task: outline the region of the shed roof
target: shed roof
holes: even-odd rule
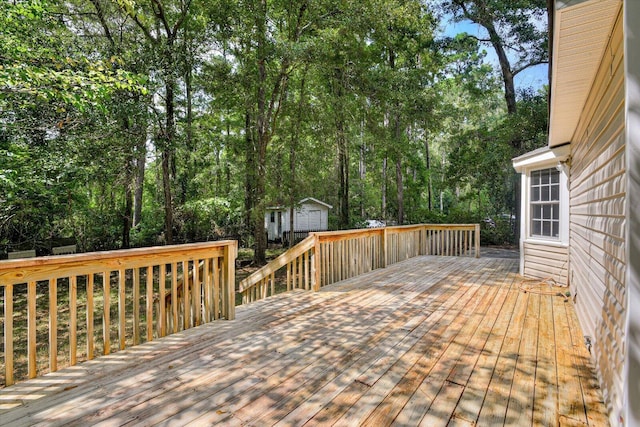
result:
[[[326,203],[312,197],[308,197],[303,199],[298,203],[302,204],[308,202],[309,202],[321,205],[327,207],[328,209],[332,209],[332,205],[330,205]]]
[[[306,197],[298,202],[299,205],[307,203],[312,203],[327,207],[327,208],[332,210],[333,206],[326,203],[315,198],[311,197]],[[276,211],[289,209],[289,206],[279,205],[278,206],[274,206],[266,207],[266,210],[272,211]]]

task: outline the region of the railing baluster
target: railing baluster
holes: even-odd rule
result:
[[[191,326],[190,322],[191,316],[191,305],[189,289],[189,265],[188,261],[182,261],[182,275],[183,279],[182,284],[182,292],[184,308],[183,315],[183,329],[189,329]]]
[[[203,291],[204,305],[203,304],[204,312],[204,322],[209,323],[211,320],[211,288],[210,263],[210,258],[203,259],[203,276],[202,278],[204,287]]]
[[[304,283],[304,270],[303,272],[304,267],[303,260],[303,256],[301,255],[297,258],[298,266],[298,286],[300,289],[304,289],[305,284]]]
[[[138,268],[132,269],[133,279],[133,345],[138,345],[140,342],[140,333],[139,335],[140,320],[140,272]]]
[[[149,265],[146,269],[146,327],[147,341],[153,341],[153,273],[154,267]]]
[[[221,271],[220,266],[220,258],[215,258],[213,267],[214,289],[213,302],[214,300],[214,320],[220,319],[220,313],[221,309],[220,304],[221,303],[220,298],[221,295],[220,280]]]
[[[271,296],[274,296],[276,292],[275,287],[275,273],[276,272],[272,273],[270,277],[271,277]]]
[[[70,365],[72,366],[77,363],[77,277],[73,275],[69,277],[69,310],[70,314],[69,327],[69,337]]]
[[[31,280],[28,284],[27,293],[27,315],[28,327],[27,325],[28,333],[28,378],[35,378],[37,373],[36,348],[36,282]]]
[[[110,354],[110,272],[106,271],[102,273],[103,277],[103,351],[104,355]]]
[[[178,277],[178,264],[174,261],[171,265],[171,313],[172,333],[178,332],[180,328],[178,317]]]
[[[86,298],[87,302],[86,311],[87,333],[87,359],[92,360],[94,357],[95,342],[94,335],[94,309],[95,311],[94,302],[94,276],[92,273],[87,275],[86,288]]]
[[[5,286],[4,299],[5,297],[4,306],[5,323],[4,338],[5,372],[5,382],[6,386],[14,384],[14,361],[13,326],[13,284],[9,284]]]
[[[293,289],[297,289],[298,288],[297,281],[297,260],[295,259],[291,261],[292,277],[292,287]]]
[[[310,290],[310,263],[309,256],[310,252],[308,251],[307,250],[304,254],[304,269],[305,279],[304,277],[305,283],[305,288],[306,290]]]
[[[126,286],[125,288],[126,280],[126,272],[123,268],[118,271],[118,330],[119,346],[119,350],[122,350],[126,348]]]
[[[159,265],[158,287],[159,291],[159,311],[158,315],[159,329],[159,336],[162,337],[166,336],[166,321],[167,317],[166,308],[166,265],[164,262]]]
[[[223,248],[224,254],[224,279],[225,299],[224,303],[226,312],[226,320],[235,320],[235,259],[237,255],[237,246],[232,246],[228,245]]]
[[[49,368],[51,372],[57,372],[57,279],[52,277],[49,281]],[[4,319],[7,319],[6,315]]]
[[[194,326],[202,325],[202,304],[201,287],[199,273],[199,263],[197,258],[193,262],[193,281],[194,285],[193,287],[194,309],[195,319]]]

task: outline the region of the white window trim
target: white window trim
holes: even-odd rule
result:
[[[517,172],[521,173],[520,245],[520,273],[523,274],[524,264],[524,243],[534,243],[557,247],[569,247],[569,168],[567,164],[570,157],[570,145],[564,146],[552,149],[541,149],[513,159],[513,165]],[[559,234],[557,238],[553,237],[531,236],[531,210],[530,206],[531,178],[531,172],[556,167],[560,173],[560,215]]]

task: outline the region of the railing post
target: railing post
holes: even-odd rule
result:
[[[475,227],[475,257],[478,258],[480,257],[480,226],[479,224],[475,224],[474,229]]]
[[[13,284],[9,284],[5,286],[4,293],[4,315],[5,317],[4,332],[5,374],[5,385],[9,386],[14,384],[14,346],[13,339],[14,341],[13,332]]]
[[[227,320],[235,320],[235,261],[237,254],[237,242],[233,242],[233,244],[226,245],[224,249],[224,295],[224,302]]]

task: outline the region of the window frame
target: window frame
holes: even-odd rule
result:
[[[531,170],[529,174],[529,187],[528,214],[529,230],[528,237],[545,239],[560,240],[561,218],[562,209],[561,196],[561,171],[554,167],[548,167],[546,168]]]

